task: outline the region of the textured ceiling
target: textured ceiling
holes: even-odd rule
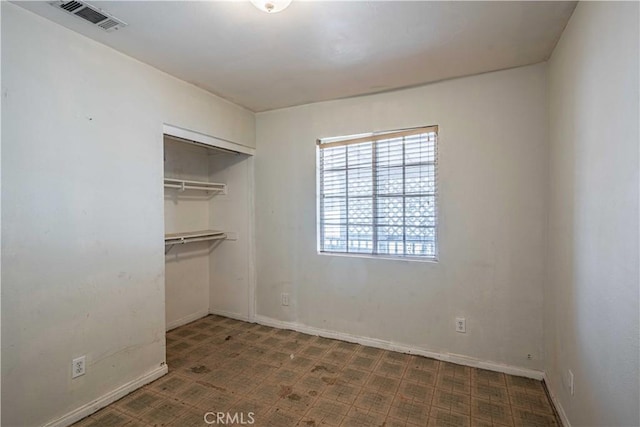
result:
[[[223,2],[131,1],[89,2],[124,20],[129,26],[117,32],[107,33],[44,2],[18,2],[21,6],[164,71],[254,111],[261,111],[418,85],[440,80],[530,64],[546,60],[551,53],[575,6],[575,2],[487,2],[361,1],[335,2],[294,0],[291,6],[283,12],[269,15],[254,8],[248,0]]]

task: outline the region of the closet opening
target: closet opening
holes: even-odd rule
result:
[[[253,232],[253,148],[166,125],[163,137],[164,162],[165,315],[167,331],[212,314],[216,314],[243,320],[252,320],[254,311]],[[167,360],[170,369],[172,360]]]

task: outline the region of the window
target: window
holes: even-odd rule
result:
[[[318,223],[319,251],[325,253],[342,253],[424,258],[434,260],[437,256],[437,221],[436,198],[437,154],[437,126],[433,126],[366,136],[323,139],[318,141],[318,187],[319,219]]]

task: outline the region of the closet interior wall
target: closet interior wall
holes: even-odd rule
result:
[[[166,328],[169,330],[208,314],[210,289],[209,282],[209,253],[219,241],[204,241],[165,246],[165,296]],[[171,188],[165,188],[164,202],[165,222],[165,234],[209,229],[210,199],[217,197],[203,191],[191,190],[181,191]],[[165,137],[164,145],[165,178],[171,178],[205,182],[209,180],[209,166],[207,149]]]
[[[211,201],[210,220],[210,228],[227,232],[227,237],[210,255],[210,279],[209,312],[249,321],[253,316],[253,295],[252,288],[254,266],[253,225],[253,171],[254,160],[253,156],[237,153],[228,153],[214,152],[209,157],[210,182],[221,182],[227,184],[227,194],[215,196]]]

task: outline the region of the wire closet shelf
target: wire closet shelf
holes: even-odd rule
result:
[[[177,189],[178,191],[195,190],[203,191],[212,192],[216,194],[226,194],[227,188],[226,184],[220,183],[213,183],[209,182],[197,181],[174,179],[164,178],[164,187],[167,188]]]

